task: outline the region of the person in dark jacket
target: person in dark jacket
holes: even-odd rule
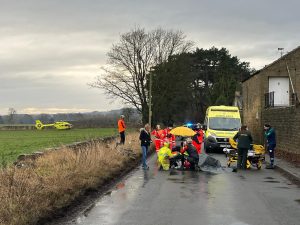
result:
[[[270,165],[266,166],[266,169],[274,169],[275,152],[276,142],[276,136],[274,128],[270,127],[272,126],[268,124],[265,124],[264,126],[266,141],[267,139],[267,148],[270,158]]]
[[[195,147],[192,143],[192,139],[191,138],[187,138],[186,142],[188,143],[182,148],[181,152],[180,150],[181,154],[184,154],[186,151],[188,154],[187,160],[191,165],[191,170],[195,170],[196,167],[198,167],[199,160],[199,156],[197,151]]]
[[[237,169],[246,169],[247,155],[248,151],[250,148],[253,141],[252,135],[251,134],[249,130],[248,132],[247,126],[243,125],[238,133],[233,137],[234,141],[237,141],[238,139],[237,149],[238,147],[238,154]]]
[[[142,156],[142,165],[143,169],[149,169],[149,167],[146,162],[147,156],[147,155],[151,141],[150,126],[149,124],[145,124],[144,129],[143,127],[140,131],[140,136],[139,138],[141,142]]]

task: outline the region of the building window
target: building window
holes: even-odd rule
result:
[[[265,108],[275,107],[274,106],[274,92],[268,92],[270,93],[265,93]]]

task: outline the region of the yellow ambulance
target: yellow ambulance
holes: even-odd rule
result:
[[[230,106],[211,106],[207,109],[204,123],[205,135],[206,136],[204,144],[205,148],[207,152],[211,151],[225,148],[230,146],[229,142],[229,138],[232,138],[238,131],[241,125],[241,121],[240,114],[238,107]]]

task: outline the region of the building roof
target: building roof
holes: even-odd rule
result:
[[[281,60],[285,58],[299,50],[300,50],[300,46],[298,46],[298,47],[294,49],[286,54],[282,56],[268,65],[267,65],[261,69],[259,70],[258,70],[252,74],[247,78],[242,81],[243,82],[244,82],[250,79],[258,74],[262,71],[266,69],[275,64]]]

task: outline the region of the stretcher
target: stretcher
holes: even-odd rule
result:
[[[253,144],[251,149],[248,150],[247,157],[246,168],[249,169],[252,167],[256,167],[257,169],[261,169],[263,161],[265,161],[265,148],[261,145]],[[231,146],[230,148],[224,148],[223,151],[225,154],[227,158],[227,165],[229,168],[232,164],[237,162],[238,158],[237,143],[231,138],[230,137],[229,142]]]

